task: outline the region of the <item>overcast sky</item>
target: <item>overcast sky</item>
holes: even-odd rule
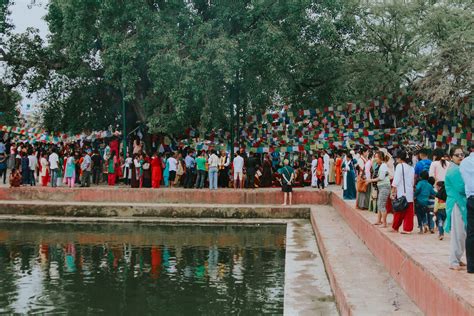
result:
[[[41,18],[47,13],[46,8],[47,0],[36,0],[37,4],[30,6],[29,5],[33,0],[15,0],[15,4],[10,7],[11,14],[10,18],[12,22],[15,27],[15,32],[23,32],[29,27],[38,28],[42,37],[46,37],[47,33],[47,23]]]
[[[40,30],[40,34],[45,40],[48,33],[48,28],[46,22],[42,19],[47,12],[46,7],[47,0],[36,0],[37,4],[30,6],[29,5],[33,1],[29,0],[15,0],[15,4],[9,7],[11,12],[10,19],[12,23],[15,27],[14,31],[20,33],[25,31],[29,27],[36,28]],[[31,98],[28,98],[24,92],[20,91],[23,96],[22,104],[22,108],[27,104],[31,104],[33,105],[38,102],[37,97],[33,95]]]

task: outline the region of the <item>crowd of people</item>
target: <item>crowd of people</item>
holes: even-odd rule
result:
[[[355,200],[357,208],[372,211],[377,214],[374,224],[404,234],[412,233],[416,214],[419,234],[438,232],[439,239],[443,240],[445,231],[451,234],[451,269],[464,269],[466,264],[460,260],[466,249],[469,273],[474,273],[473,243],[474,235],[474,146],[470,147],[470,155],[466,158],[462,147],[453,147],[448,153],[439,148],[432,152],[426,149],[408,152],[399,148],[390,152],[384,148],[359,147],[352,150],[343,150],[289,153],[280,152],[264,153],[247,152],[243,147],[232,157],[224,150],[197,150],[190,147],[182,147],[148,154],[142,141],[135,139],[123,157],[118,138],[91,143],[30,144],[0,141],[0,181],[6,184],[7,170],[11,170],[9,177],[11,187],[41,184],[47,186],[88,187],[92,184],[123,185],[138,188],[178,187],[215,190],[219,188],[235,188],[280,187],[284,193],[284,205],[291,204],[293,187],[312,187],[322,190],[330,184],[342,185],[344,199]],[[393,221],[390,228],[386,216],[393,212]]]
[[[374,225],[379,225],[392,231],[404,234],[411,234],[414,228],[414,220],[416,216],[418,229],[420,234],[435,234],[437,229],[439,240],[444,240],[444,233],[450,233],[450,268],[454,270],[461,270],[467,267],[468,273],[474,273],[474,146],[470,145],[468,156],[460,146],[453,146],[448,153],[441,149],[437,149],[431,152],[426,149],[421,149],[415,154],[411,156],[404,150],[398,150],[391,154],[385,149],[361,149],[356,158],[348,163],[356,166],[350,168],[355,170],[356,197],[351,190],[344,190],[344,197],[348,199],[356,199],[356,207],[377,213]],[[392,227],[388,227],[387,218],[388,213],[393,213]],[[460,260],[466,251],[467,264]],[[350,176],[351,184],[355,181]]]

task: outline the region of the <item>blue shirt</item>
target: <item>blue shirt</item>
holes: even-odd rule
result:
[[[185,162],[186,168],[191,168],[191,169],[195,167],[195,162],[194,158],[188,155],[185,158]]]
[[[417,203],[424,206],[428,206],[429,202],[430,196],[434,196],[436,193],[433,188],[433,187],[429,182],[425,180],[422,180],[417,183],[416,187],[415,196]]]
[[[474,196],[474,152],[471,152],[469,156],[467,158],[463,159],[460,165],[460,169],[461,175],[464,181],[466,197]]]
[[[423,171],[427,171],[428,173],[432,162],[432,161],[428,159],[424,159],[419,161],[418,161],[415,167],[415,175],[420,176],[420,175],[422,172]]]

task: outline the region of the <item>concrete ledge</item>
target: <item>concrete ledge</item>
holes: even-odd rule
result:
[[[335,301],[316,242],[311,225],[307,220],[292,220],[287,223],[285,266],[285,284],[284,307],[284,315],[292,316],[295,315],[338,315]]]
[[[384,268],[383,264],[379,262],[345,222],[339,213],[329,206],[312,207],[311,216],[311,222],[317,238],[319,247],[332,288],[335,293],[336,301],[341,315],[424,315]]]
[[[0,214],[7,215],[29,215],[52,216],[87,217],[158,217],[181,218],[203,218],[207,217],[212,218],[300,218],[309,219],[310,210],[310,206],[294,206],[288,207],[268,205],[253,205],[223,204],[219,205],[207,204],[178,204],[114,203],[80,202],[17,201],[0,201]]]
[[[30,201],[34,200],[51,201],[97,202],[130,203],[164,203],[229,204],[279,204],[283,203],[283,195],[280,188],[275,188],[248,190],[221,189],[212,191],[205,189],[170,189],[166,188],[154,189],[143,188],[141,189],[133,189],[126,187],[102,187],[80,188],[62,188],[38,187],[0,188],[0,200],[21,201]],[[330,192],[326,191],[320,191],[309,188],[295,188],[293,194],[293,200],[294,204],[328,204]]]
[[[356,234],[367,246],[374,255],[385,267],[402,288],[426,315],[450,315],[463,316],[474,315],[474,276],[467,274],[464,270],[460,272],[449,270],[447,257],[449,248],[446,240],[442,243],[434,238],[429,239],[430,236],[410,235],[402,235],[384,231],[372,225],[368,217],[364,216],[366,212],[357,210],[348,202],[343,200],[340,192],[334,192],[331,196],[332,205],[341,215]],[[433,251],[430,247],[436,248],[436,245],[444,249],[445,254],[440,259],[439,252]]]

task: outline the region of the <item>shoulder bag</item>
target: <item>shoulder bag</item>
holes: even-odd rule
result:
[[[404,174],[403,162],[402,164],[402,172],[404,191],[404,195],[399,198],[397,198],[393,199],[392,203],[393,211],[396,212],[401,212],[407,209],[408,205],[408,202],[405,195],[406,195],[406,191]]]

